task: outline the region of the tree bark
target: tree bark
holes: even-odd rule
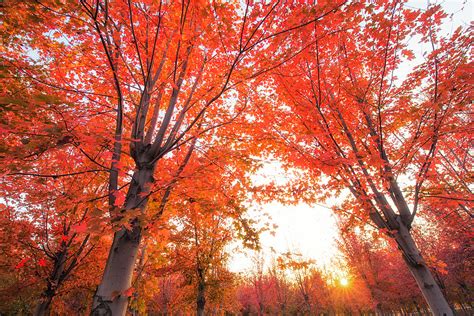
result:
[[[64,273],[66,258],[67,260],[68,249],[65,243],[63,241],[62,247],[56,254],[54,262],[53,268],[47,280],[47,286],[42,293],[39,301],[35,309],[34,314],[36,316],[40,316],[49,315],[52,299],[56,296],[57,290],[60,286],[65,277]]]
[[[41,301],[38,303],[35,309],[34,314],[36,316],[40,316],[49,315],[49,311],[53,297],[53,295],[42,295]]]
[[[304,293],[303,296],[305,304],[306,312],[309,314],[311,314],[312,310],[310,302],[309,303],[309,298],[308,294]]]
[[[98,287],[94,297],[93,308],[91,314],[95,316],[103,315],[118,316],[125,315],[127,310],[128,297],[123,293],[130,288],[141,237],[141,229],[140,224],[137,219],[130,220],[131,229],[123,227],[115,233],[112,246],[110,250],[105,269],[101,282]],[[140,168],[134,173],[126,199],[124,212],[138,208],[143,212],[146,208],[148,202],[148,198],[153,180],[154,165]]]
[[[422,313],[416,301],[414,300],[413,302],[415,307],[418,314],[419,315],[421,316],[422,314]]]
[[[453,313],[438,284],[435,280],[431,272],[427,266],[419,250],[406,225],[402,221],[400,217],[396,217],[399,224],[399,230],[393,235],[403,253],[404,258],[407,265],[431,310],[435,316],[452,316]]]
[[[375,314],[376,316],[383,315],[382,309],[381,308],[381,304],[379,303],[377,303],[375,307]]]
[[[205,297],[205,285],[203,282],[199,282],[198,286],[197,301],[196,299],[197,307],[197,316],[204,316],[205,314],[205,306],[206,302]]]

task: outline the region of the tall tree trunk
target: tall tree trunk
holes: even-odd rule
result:
[[[197,300],[196,299],[197,307],[197,316],[204,316],[205,314],[205,306],[206,302],[205,295],[205,285],[204,283],[200,281],[198,285]]]
[[[383,315],[382,309],[381,308],[381,304],[379,303],[377,303],[375,307],[375,314],[376,316]]]
[[[137,219],[131,219],[131,230],[123,227],[115,233],[112,246],[110,250],[105,269],[101,282],[98,287],[94,297],[93,308],[91,314],[95,316],[103,315],[118,316],[126,315],[128,301],[128,297],[123,293],[130,288],[141,237],[141,229],[140,224]],[[143,212],[146,208],[148,202],[148,198],[153,180],[154,165],[142,167],[134,173],[126,199],[124,211],[125,215],[128,210],[139,208]]]
[[[306,312],[309,314],[311,314],[312,310],[311,312],[311,305],[309,301],[309,297],[307,293],[304,293],[303,295],[304,299]]]
[[[53,268],[47,280],[47,286],[42,293],[39,301],[35,309],[34,314],[36,316],[40,316],[49,315],[52,300],[56,294],[57,290],[60,286],[65,277],[63,274],[68,253],[68,249],[65,243],[63,242],[60,250],[56,254],[54,262]]]
[[[135,263],[138,251],[140,239],[140,228],[136,225],[131,231],[124,228],[114,234],[114,240],[108,258],[102,280],[97,290],[94,300],[92,315],[108,315],[112,316],[119,315],[125,315],[128,303],[128,297],[123,294],[126,290],[130,288]]]
[[[264,306],[262,302],[257,303],[259,304],[259,311],[258,315],[261,316],[259,315],[264,315]]]
[[[37,305],[35,309],[34,314],[36,316],[40,316],[49,315],[49,311],[54,294],[50,294],[45,292],[46,293],[43,293],[40,301]]]
[[[400,225],[398,231],[393,235],[403,253],[404,258],[410,271],[415,279],[425,299],[434,315],[439,316],[452,316],[453,313],[438,284],[435,280],[420,252],[406,225],[402,221],[400,217],[396,218]]]
[[[419,315],[421,316],[422,314],[422,313],[419,306],[418,305],[415,299],[413,302],[415,307],[418,314]]]

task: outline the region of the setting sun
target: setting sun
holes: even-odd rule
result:
[[[340,285],[344,287],[347,287],[349,284],[349,280],[346,278],[341,278],[340,281]]]

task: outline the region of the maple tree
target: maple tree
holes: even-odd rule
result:
[[[71,184],[65,181],[61,181],[65,192],[50,192],[48,182],[39,183],[33,180],[29,180],[28,185],[35,184],[33,192],[23,189],[19,192],[10,189],[8,195],[5,199],[2,211],[2,225],[4,232],[1,237],[2,245],[14,246],[15,250],[3,252],[14,256],[4,262],[5,272],[11,269],[21,279],[24,275],[27,281],[24,286],[32,290],[36,295],[36,308],[31,308],[36,316],[48,314],[54,299],[58,295],[62,296],[76,286],[77,273],[83,273],[84,265],[88,265],[89,271],[93,271],[96,266],[93,261],[98,258],[106,247],[97,237],[87,232],[84,209],[72,208],[66,203],[71,201]],[[98,277],[94,274],[82,275],[81,283],[96,282]],[[10,242],[13,237],[17,237],[15,242]],[[99,261],[98,269],[103,268]],[[60,310],[58,303],[55,310]],[[14,286],[13,283],[6,286]]]
[[[318,267],[314,262],[294,253],[287,252],[278,255],[271,265],[264,268],[258,254],[255,259],[255,267],[241,282],[237,289],[237,298],[241,305],[241,313],[246,313],[262,315],[267,314],[296,313],[294,314],[315,313],[335,314],[340,313],[359,313],[371,311],[369,300],[366,288],[359,284],[361,280],[354,276],[350,286],[340,284],[340,278],[332,273]]]
[[[244,314],[252,314],[263,315],[266,313],[279,313],[288,311],[289,299],[289,284],[285,277],[284,272],[275,262],[267,270],[264,265],[264,260],[263,253],[259,251],[252,257],[253,265],[252,269],[238,287],[237,294],[237,298],[241,306],[241,312]]]
[[[201,203],[197,201],[187,205],[190,209],[188,215],[182,215],[178,218],[170,219],[170,223],[174,226],[171,231],[166,248],[164,257],[165,267],[149,267],[147,274],[166,276],[180,275],[183,279],[180,290],[183,294],[182,302],[194,302],[191,306],[190,311],[194,310],[199,315],[203,315],[205,310],[211,310],[208,306],[220,302],[225,302],[226,289],[232,286],[232,275],[226,271],[226,265],[228,254],[223,250],[232,238],[232,228],[225,224],[228,220],[216,211],[198,214],[195,207]],[[182,306],[188,304],[182,304],[180,310],[184,311]]]
[[[295,279],[297,289],[299,293],[298,298],[301,298],[301,310],[305,313],[313,314],[325,309],[327,305],[325,294],[326,289],[326,285],[320,272],[314,265],[314,262],[301,258],[301,254],[295,257],[292,253],[287,253],[277,258],[279,269],[284,270],[289,270]]]
[[[460,306],[463,311],[466,311],[466,306],[469,306],[466,300],[472,287],[473,281],[470,276],[472,251],[469,246],[470,234],[469,227],[462,216],[453,215],[454,208],[447,213],[452,216],[446,223],[443,218],[436,217],[430,214],[433,210],[429,209],[427,214],[420,214],[426,222],[427,229],[423,230],[423,234],[419,234],[418,239],[421,239],[422,251],[428,255],[427,261],[437,280],[440,284],[447,298],[453,306]],[[465,212],[461,209],[457,209],[462,211],[461,215]]]
[[[38,20],[34,28],[24,28],[22,35],[13,36],[11,48],[19,48],[19,52],[10,52],[10,64],[47,86],[61,91],[68,101],[83,104],[85,109],[101,113],[112,111],[117,115],[108,117],[115,121],[112,137],[105,133],[107,146],[111,153],[108,183],[108,199],[112,218],[135,208],[145,212],[153,188],[155,170],[159,160],[204,132],[230,121],[241,112],[235,105],[220,101],[222,95],[243,97],[236,86],[288,58],[286,50],[270,60],[260,57],[257,67],[244,64],[243,60],[251,57],[258,48],[275,43],[282,46],[290,38],[287,33],[305,26],[331,13],[340,6],[317,6],[310,15],[305,14],[309,9],[304,7],[291,14],[282,5],[246,4],[244,14],[239,16],[236,5],[201,2],[166,3],[121,1],[82,1],[65,5],[53,1],[28,4],[12,2],[8,10],[9,18],[7,32],[24,23],[23,17]],[[142,223],[136,218],[129,218],[129,225],[122,226],[116,232],[102,280],[95,297],[94,312],[125,313],[128,298],[121,294],[129,288],[141,238]],[[34,51],[47,64],[49,77],[38,79],[19,57],[27,55]],[[123,179],[131,178],[126,194],[120,189]],[[129,146],[127,153],[132,159],[123,158],[125,145]],[[134,172],[130,175],[126,174],[127,166]],[[105,165],[95,160],[101,168]]]
[[[67,133],[68,125],[59,123],[74,109],[60,98],[37,91],[36,83],[28,78],[18,78],[11,67],[6,67],[3,73],[5,77],[4,105],[1,122],[2,132],[1,148],[7,148],[2,158],[2,172],[4,176],[1,184],[3,215],[3,227],[22,227],[22,231],[15,245],[17,255],[11,259],[18,261],[15,265],[15,274],[22,275],[28,270],[36,284],[45,288],[38,294],[35,315],[43,315],[48,313],[55,296],[66,291],[61,287],[73,277],[78,267],[86,262],[91,263],[88,257],[98,244],[97,234],[89,235],[86,222],[88,213],[96,213],[100,203],[89,203],[101,189],[102,180],[100,175],[93,172],[75,172],[74,167],[87,169],[91,167],[87,158],[75,155],[68,150],[77,145],[73,137]],[[2,244],[11,240],[11,228],[8,228],[2,236]],[[69,161],[73,167],[64,166],[62,174],[57,172],[56,166],[61,164],[65,161]],[[84,282],[96,278],[92,275],[84,278]],[[31,106],[36,107],[36,112],[31,113]],[[30,124],[32,119],[36,124]]]
[[[16,234],[12,233],[12,229],[20,229],[15,246],[16,250],[10,254],[18,253],[12,258],[16,262],[14,266],[17,274],[32,274],[36,284],[45,287],[39,296],[35,315],[43,315],[48,313],[54,297],[60,293],[67,291],[63,286],[65,282],[69,282],[68,288],[74,285],[69,280],[74,277],[75,271],[80,265],[89,264],[91,270],[94,265],[90,260],[91,252],[95,259],[104,248],[98,246],[99,242],[98,235],[87,233],[88,228],[85,221],[87,210],[72,206],[75,202],[74,197],[75,188],[66,181],[59,181],[65,192],[51,192],[49,184],[46,180],[41,183],[30,179],[26,186],[34,184],[31,191],[23,187],[20,193],[9,188],[4,203],[2,227],[8,228],[2,236],[2,244],[13,244],[9,241]],[[95,274],[83,278],[83,282],[96,279]],[[77,179],[74,179],[73,184],[77,184]],[[2,187],[2,193],[6,189]]]
[[[320,38],[327,28],[323,25],[316,25],[312,31],[308,30],[305,36],[316,39],[308,53],[296,57],[276,71],[273,79],[278,85],[273,95],[265,101],[274,109],[269,118],[275,131],[287,144],[293,154],[283,153],[283,157],[294,164],[311,170],[309,176],[317,179],[324,189],[340,192],[346,187],[352,196],[344,207],[385,231],[396,241],[410,270],[434,314],[452,315],[451,310],[437,282],[430,271],[410,232],[411,227],[421,203],[428,173],[436,173],[434,158],[438,156],[438,143],[447,140],[468,106],[469,86],[466,71],[471,63],[467,55],[469,48],[469,32],[458,29],[451,38],[441,38],[436,30],[444,14],[439,6],[431,6],[424,13],[405,7],[402,3],[381,1],[340,16],[338,22],[347,31]],[[427,53],[427,60],[419,66],[399,85],[396,80],[397,72],[406,58],[413,58],[407,44],[409,36],[420,35],[423,41],[432,45],[432,51]],[[404,176],[413,182],[413,193],[404,192],[401,180]]]
[[[374,310],[381,312],[400,309],[402,314],[411,312],[426,313],[426,307],[422,298],[416,290],[416,284],[409,277],[409,271],[404,267],[401,258],[391,251],[397,244],[387,236],[376,231],[374,225],[369,225],[359,218],[354,218],[353,214],[343,212],[338,214],[340,230],[339,248],[343,253],[349,268],[353,275],[361,280],[370,293]],[[471,287],[472,281],[468,275],[471,254],[469,249],[466,245],[466,231],[462,222],[453,223],[453,219],[449,219],[449,223],[444,223],[437,217],[433,217],[433,209],[423,209],[420,215],[423,219],[422,225],[414,223],[413,235],[426,259],[427,264],[453,308],[462,309],[465,313],[469,308],[465,298]]]

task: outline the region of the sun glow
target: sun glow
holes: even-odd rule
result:
[[[349,281],[348,279],[343,277],[343,279],[342,277],[339,281],[341,286],[343,287],[347,287],[349,285]]]

